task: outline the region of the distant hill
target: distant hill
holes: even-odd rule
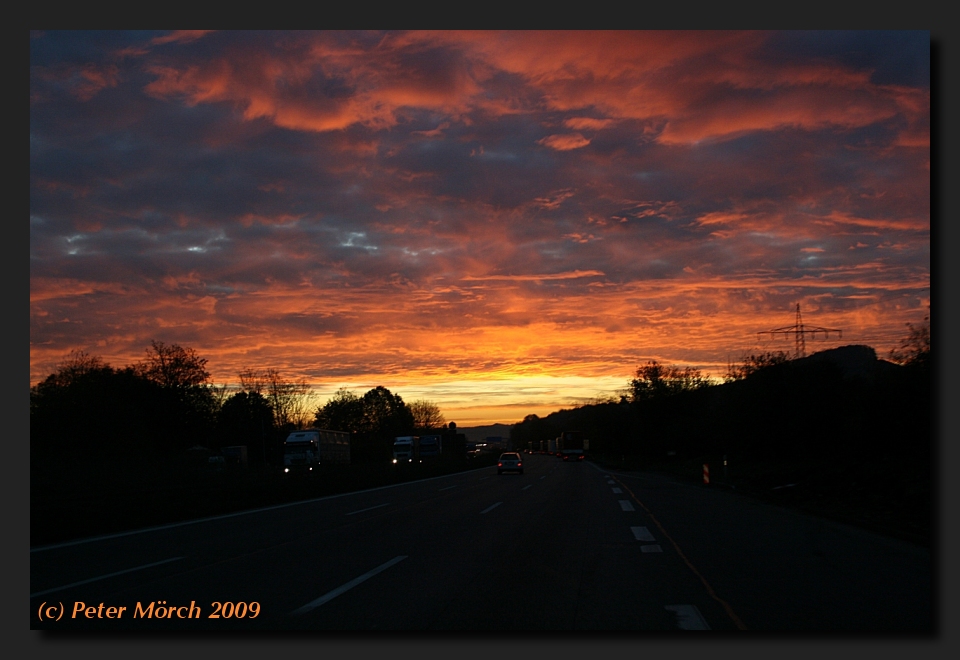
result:
[[[848,345],[815,353],[809,356],[792,362],[796,367],[803,368],[807,365],[825,362],[832,363],[840,368],[845,378],[862,378],[870,380],[897,372],[902,368],[898,365],[878,358],[875,351],[872,347],[864,345]]]
[[[458,427],[457,431],[466,435],[467,441],[478,442],[482,441],[488,437],[500,437],[509,438],[511,425],[503,424],[493,424],[491,425],[472,427]]]

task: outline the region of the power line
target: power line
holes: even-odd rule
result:
[[[829,332],[837,332],[842,339],[842,330],[826,328],[817,326],[805,326],[802,321],[800,306],[798,302],[796,308],[796,323],[792,326],[787,326],[771,330],[758,332],[758,341],[761,334],[768,334],[772,335],[781,334],[786,335],[793,334],[795,338],[796,352],[795,356],[797,359],[805,357],[805,335],[809,334],[815,338],[817,332],[822,332],[825,338],[829,337]]]

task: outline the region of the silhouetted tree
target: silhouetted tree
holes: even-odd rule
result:
[[[152,340],[145,360],[133,366],[133,370],[147,380],[159,386],[158,392],[154,395],[155,401],[161,412],[161,421],[157,429],[160,433],[160,445],[168,451],[178,451],[203,442],[214,431],[218,405],[214,390],[207,385],[210,375],[206,368],[207,360],[199,356],[194,349]]]
[[[263,395],[269,402],[274,414],[274,425],[279,428],[301,428],[310,423],[310,388],[305,380],[291,380],[283,377],[277,369],[252,369],[248,368],[240,372],[241,388],[245,391]]]
[[[416,400],[411,403],[409,407],[413,416],[414,424],[414,428],[422,430],[434,430],[439,429],[445,426],[446,421],[438,406],[434,403],[426,400]]]
[[[372,436],[385,438],[410,433],[414,427],[414,419],[409,407],[405,404],[400,396],[392,393],[386,387],[378,386],[365,393],[361,400],[363,409],[362,430]]]
[[[241,391],[228,398],[220,409],[218,415],[217,432],[221,446],[246,445],[249,459],[253,461],[266,461],[273,428],[273,411],[267,399],[258,393]]]
[[[638,367],[633,378],[629,383],[632,400],[636,402],[670,395],[685,391],[695,390],[710,385],[710,381],[699,370],[688,367],[682,369],[678,367],[667,365],[663,365],[656,361],[648,361],[645,365]]]
[[[137,370],[130,368],[115,370],[100,359],[74,350],[55,372],[30,389],[30,434],[32,466],[40,468],[46,463],[67,464],[75,460],[117,458],[133,456],[141,457],[153,451],[159,441],[164,420],[160,403],[161,386],[144,378]]]
[[[195,350],[191,348],[184,348],[176,344],[166,345],[163,341],[152,340],[150,348],[146,349],[147,358],[136,366],[144,377],[157,383],[164,388],[182,390],[207,384],[210,375],[206,368],[207,360],[198,356]]]
[[[60,387],[65,387],[80,381],[91,374],[99,372],[113,372],[112,368],[103,361],[101,357],[91,355],[80,349],[76,349],[71,351],[65,359],[58,364],[57,371],[44,380],[46,385],[54,385]]]
[[[905,366],[922,367],[928,367],[930,363],[930,347],[931,346],[929,315],[924,318],[923,323],[918,326],[908,323],[906,324],[909,331],[907,337],[903,338],[897,348],[891,350],[889,355],[892,361]]]
[[[725,382],[730,382],[744,379],[750,375],[768,367],[778,364],[783,364],[791,359],[790,355],[784,351],[779,351],[775,352],[768,352],[756,354],[743,354],[739,363],[728,365],[728,369],[725,377]]]
[[[319,407],[315,413],[315,427],[326,429],[353,432],[359,432],[363,425],[363,405],[359,396],[342,387],[324,405]]]

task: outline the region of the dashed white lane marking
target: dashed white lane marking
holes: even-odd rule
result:
[[[487,513],[497,507],[501,505],[503,502],[497,502],[486,509],[480,512],[480,514],[484,514]]]
[[[443,491],[458,487],[456,486],[458,485],[452,485],[454,486],[450,486],[443,488],[439,489],[439,491]]]
[[[635,511],[635,508],[629,500],[619,500],[619,503],[623,511]]]
[[[347,583],[331,591],[317,599],[306,604],[291,613],[291,617],[303,614],[323,604],[349,590],[381,572],[407,558],[406,554],[396,557]]]
[[[521,490],[525,490],[531,487],[532,485],[533,484],[528,484],[528,485],[523,487]]]
[[[622,489],[614,487],[613,489],[612,487],[612,492],[616,494],[620,494],[622,493]]]
[[[631,530],[637,541],[643,541],[652,542],[656,540],[653,536],[649,531],[647,527],[643,526],[633,526]]]
[[[376,509],[386,506],[390,506],[390,503],[386,503],[384,504],[378,505],[360,510],[347,513],[344,515],[348,516],[357,514]]]
[[[677,616],[677,625],[680,629],[687,630],[710,630],[709,626],[695,605],[685,605],[664,606],[669,611],[673,611]]]
[[[546,475],[542,476],[540,478],[541,480],[545,478]]]
[[[650,544],[646,545],[641,545],[641,552],[646,553],[662,553],[662,547],[658,544]]]
[[[176,561],[183,559],[183,557],[177,557],[119,571],[104,575],[88,579],[30,594],[31,598],[74,587],[83,585],[116,576]]]

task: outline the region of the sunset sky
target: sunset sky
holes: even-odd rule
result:
[[[218,384],[236,384],[242,368],[271,368],[314,385],[318,404],[342,386],[361,394],[380,384],[409,401],[428,398],[460,426],[508,422],[613,395],[647,359],[696,368],[718,377],[745,352],[793,349],[793,341],[757,333],[793,324],[799,302],[805,324],[843,330],[807,341],[807,352],[849,344],[870,344],[882,357],[927,314],[930,297],[930,32],[809,32],[70,32],[33,32],[30,41],[30,383],[47,377],[71,350],[81,349],[118,368],[141,360],[152,339],[194,348]]]

